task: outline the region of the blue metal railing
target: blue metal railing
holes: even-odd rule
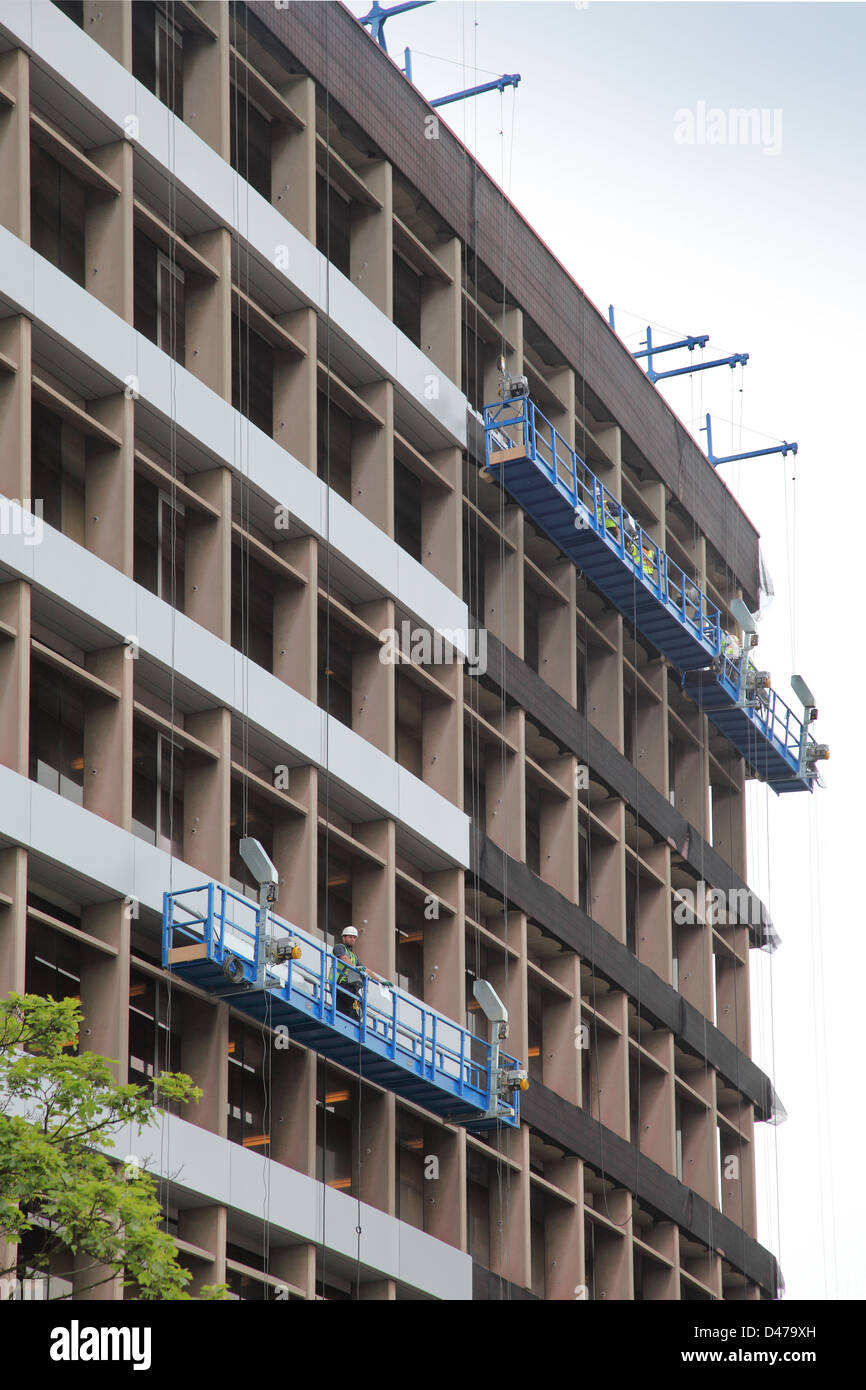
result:
[[[290,1030],[303,1041],[303,1028],[318,1023],[327,1031],[318,1049],[328,1052],[327,1029],[333,1031],[333,1043],[344,1048],[347,1035],[371,1053],[361,1071],[370,1075],[383,1059],[446,1094],[443,1098],[459,1112],[462,1105],[475,1115],[454,1117],[468,1124],[495,1108],[499,1120],[510,1125],[520,1124],[517,1092],[511,1105],[499,1097],[494,1108],[496,1078],[491,1076],[491,1045],[393,985],[383,986],[360,970],[361,986],[357,994],[337,983],[338,961],[322,942],[268,913],[268,926],[272,941],[287,937],[301,951],[297,959],[265,962],[264,988],[271,996],[270,1018],[277,1020],[280,1002],[296,1023]],[[240,989],[231,999],[236,1007],[250,1011],[262,992],[252,990],[259,969],[262,934],[259,930],[259,910],[254,902],[213,882],[163,895],[163,964],[224,993],[229,986],[223,969],[232,957],[241,967],[230,979]],[[518,1070],[519,1062],[500,1053],[502,1067]],[[186,946],[202,948],[197,955],[177,950]],[[400,1077],[396,1082],[380,1082],[400,1091]],[[432,1107],[419,1093],[418,1102]]]
[[[720,655],[724,638],[720,611],[695,582],[644,530],[528,397],[486,406],[484,416],[488,459],[499,450],[522,449],[575,510],[575,526],[593,531],[681,622],[706,648],[708,661]]]
[[[754,752],[753,766],[765,760],[759,746],[762,737],[784,761],[788,773],[780,768],[778,781],[811,785],[803,722],[772,688],[750,692],[747,688],[753,667],[747,651],[735,660],[724,651],[729,637],[723,626],[720,610],[685,571],[650,537],[527,396],[485,406],[484,415],[487,466],[494,473],[501,469],[507,487],[510,467],[515,468],[524,457],[572,508],[574,528],[593,532],[656,599],[664,612],[674,618],[693,640],[684,644],[667,628],[649,633],[654,643],[667,653],[685,676],[707,671],[739,713],[736,740]],[[656,618],[634,601],[631,588],[627,603],[605,574],[604,552],[595,551],[595,558],[580,553],[574,557],[592,579],[594,566],[602,574],[598,581],[638,627],[656,624]],[[537,504],[540,524],[551,531],[550,506],[531,486],[526,493],[529,514]],[[561,514],[558,520],[560,540],[568,552],[571,544],[562,528]]]

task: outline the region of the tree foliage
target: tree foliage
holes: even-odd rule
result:
[[[161,1212],[153,1179],[137,1165],[115,1166],[98,1147],[114,1148],[113,1134],[126,1124],[147,1125],[160,1101],[198,1101],[201,1092],[184,1073],[164,1074],[153,1080],[152,1089],[115,1082],[108,1060],[92,1052],[76,1052],[82,1018],[79,1001],[13,994],[0,1003],[0,1240],[16,1244],[29,1232],[36,1232],[37,1253],[27,1264],[47,1271],[51,1256],[62,1251],[75,1256],[75,1296],[121,1273],[140,1299],[188,1299],[189,1272],[180,1265],[172,1238],[159,1227]],[[210,1286],[201,1297],[225,1297],[224,1286]],[[0,1276],[15,1276],[15,1264],[0,1271]]]

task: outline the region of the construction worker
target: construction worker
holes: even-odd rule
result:
[[[337,1010],[346,1016],[358,1019],[361,1014],[361,1005],[357,996],[361,994],[365,975],[388,987],[392,987],[391,983],[361,963],[354,949],[357,943],[358,933],[354,926],[348,925],[341,934],[341,943],[334,947],[333,956],[337,962],[335,980],[337,991]]]
[[[657,554],[654,546],[650,543],[649,538],[645,535],[643,539],[643,573],[650,581],[654,581],[655,577],[655,569]]]
[[[337,1011],[351,1018],[360,1018],[361,1010],[359,999],[355,997],[361,993],[364,970],[354,949],[357,942],[358,932],[354,926],[348,925],[341,934],[341,943],[334,947],[333,955],[337,962],[335,977],[337,993]]]

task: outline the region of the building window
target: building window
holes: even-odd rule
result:
[[[141,720],[135,720],[133,727],[133,782],[132,833],[167,852],[183,857],[183,808],[184,756],[182,748]]]
[[[473,1261],[488,1269],[490,1265],[490,1181],[489,1164],[481,1155],[472,1150],[467,1150],[467,1219],[468,1251]]]
[[[479,531],[478,523],[468,510],[464,507],[463,530],[463,599],[469,610],[470,617],[483,623],[486,609],[485,578],[485,546]]]
[[[420,479],[396,459],[394,465],[394,516],[395,538],[398,544],[416,560],[422,562],[422,485]]]
[[[630,952],[637,954],[638,903],[639,899],[637,874],[631,868],[627,868],[625,879],[625,907],[626,929],[626,943]]]
[[[232,405],[270,437],[273,433],[273,393],[274,351],[271,345],[237,316],[232,314]]]
[[[544,1193],[534,1184],[530,1184],[531,1291],[540,1299],[544,1299],[546,1295],[545,1205]]]
[[[355,1126],[355,1102],[356,1086],[347,1076],[326,1065],[320,1065],[318,1083],[316,1149],[316,1176],[328,1186],[355,1195],[355,1173],[353,1133]]]
[[[81,286],[85,283],[85,246],[84,239],[86,198],[84,185],[39,146],[35,141],[31,141],[30,191],[31,195],[31,245],[33,249]]]
[[[486,831],[486,756],[485,747],[478,737],[471,725],[464,735],[464,811],[482,831]]]
[[[587,705],[588,678],[587,671],[587,650],[585,641],[580,635],[576,639],[577,661],[577,685],[576,708],[580,714],[586,717]]]
[[[25,972],[25,991],[59,1001],[65,998],[80,998],[81,978],[81,949],[78,941],[30,917],[27,926]],[[53,905],[45,909],[53,916],[59,915]]]
[[[333,842],[321,832],[318,843],[318,927],[322,936],[336,940],[346,926],[352,924],[352,866],[349,858],[335,849]]]
[[[635,691],[633,685],[624,683],[623,690],[623,750],[625,758],[632,762],[634,761],[635,739],[636,701]]]
[[[398,1107],[396,1118],[397,1123],[396,1150],[397,1218],[419,1229],[424,1229],[424,1127],[420,1119]]]
[[[396,982],[398,987],[417,998],[423,998],[423,909],[418,899],[411,896],[398,888],[396,903]]]
[[[264,1156],[269,1157],[269,1134],[266,1130],[264,1105],[266,1086],[264,1065],[265,1053],[265,1042],[260,1031],[245,1025],[234,1019],[229,1020],[228,1136],[231,1141],[255,1150]]]
[[[237,892],[257,900],[259,891],[258,884],[254,882],[240,855],[239,844],[241,838],[248,836],[259,840],[269,857],[273,860],[274,846],[274,816],[271,804],[246,792],[240,783],[233,781],[231,791],[230,828],[230,872],[229,885]]]
[[[422,693],[409,678],[398,671],[396,675],[395,700],[396,744],[396,758],[400,764],[418,778],[423,778],[423,746],[422,737],[424,700]]]
[[[543,1061],[542,1057],[543,1035],[543,1005],[541,989],[532,984],[529,989],[528,1000],[527,1063],[528,1074],[532,1081],[543,1082]]]
[[[400,255],[395,253],[393,259],[393,320],[398,329],[404,333],[416,346],[420,346],[421,336],[421,294],[422,278]]]
[[[578,905],[585,912],[589,912],[590,845],[590,840],[587,827],[579,821],[578,826]]]
[[[353,429],[351,417],[328,400],[326,393],[319,391],[317,398],[317,476],[348,502],[352,501],[351,485]]]
[[[540,603],[538,593],[528,585],[524,584],[524,660],[534,671],[538,672],[539,662],[539,627]]]
[[[185,568],[185,513],[183,507],[173,503],[170,495],[137,473],[134,490],[134,580],[173,606],[180,612],[184,612]]]
[[[31,779],[79,805],[83,805],[84,765],[84,726],[85,706],[82,692],[67,680],[61,685],[55,671],[35,659],[31,666],[29,775]]]
[[[243,544],[232,547],[232,646],[269,672],[273,670],[273,634],[274,580],[272,572],[249,555]]]
[[[462,337],[463,349],[461,381],[461,388],[469,403],[476,411],[481,412],[484,407],[483,393],[486,346],[464,320]]]
[[[318,705],[349,728],[352,728],[352,664],[353,648],[351,635],[340,625],[328,619],[327,611],[320,609],[318,615]]]
[[[133,75],[176,115],[183,119],[183,31],[172,22],[162,8],[146,0],[137,0],[132,6]]]
[[[178,1071],[181,1065],[181,1020],[182,998],[176,990],[170,1000],[168,984],[133,969],[130,976],[129,997],[129,1055],[128,1082],[144,1086],[165,1072]]]
[[[536,874],[540,874],[541,845],[540,840],[541,835],[540,824],[540,792],[536,783],[527,776],[526,781],[526,821],[526,865]]]
[[[83,0],[53,0],[57,7],[59,9],[80,28],[83,28],[84,23],[83,10]]]
[[[271,200],[271,125],[268,118],[236,85],[232,83],[230,114],[231,140],[231,165],[241,177],[245,179],[267,200]]]
[[[142,333],[183,366],[185,359],[185,273],[147,237],[136,229],[134,238],[134,322],[136,330]]]
[[[350,275],[351,203],[339,193],[322,174],[317,174],[317,249],[340,271],[346,276]]]

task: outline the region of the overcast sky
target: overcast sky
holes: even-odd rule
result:
[[[388,50],[397,61],[411,45],[414,81],[429,99],[519,70],[521,86],[442,109],[439,114],[471,148],[598,307],[617,306],[617,327],[634,351],[649,322],[683,333],[712,335],[706,356],[748,351],[749,366],[695,374],[659,387],[694,433],[710,410],[717,455],[785,439],[799,442],[800,454],[725,465],[719,470],[758,529],[777,594],[761,625],[760,656],[780,694],[796,706],[788,684],[792,671],[803,674],[819,699],[818,738],[832,745],[825,790],[777,798],[763,786],[750,791],[750,884],[768,902],[783,945],[773,957],[753,951],[752,1026],[754,1058],[771,1076],[790,1117],[781,1127],[758,1126],[759,1237],[780,1257],[789,1298],[864,1298],[866,1289],[862,1258],[864,1110],[859,1028],[866,968],[859,873],[859,780],[866,772],[854,709],[863,663],[856,571],[865,574],[862,402],[866,119],[862,95],[866,9],[861,3],[568,3],[440,0],[387,23]],[[745,143],[727,113],[745,107],[763,113],[753,141]],[[350,3],[357,16],[370,5]]]

